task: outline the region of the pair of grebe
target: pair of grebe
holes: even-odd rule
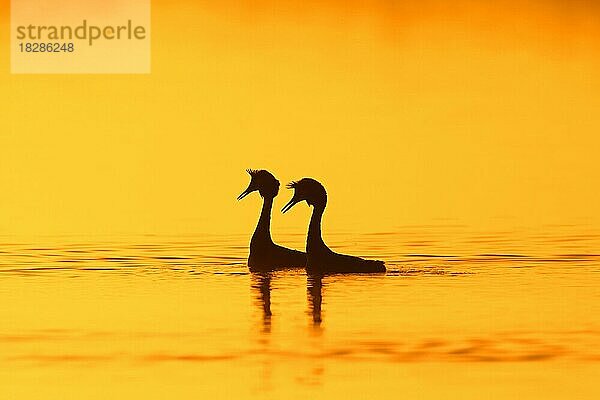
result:
[[[311,178],[306,178],[292,182],[286,186],[295,191],[291,200],[283,207],[282,212],[286,212],[299,202],[306,201],[313,209],[308,229],[305,253],[280,246],[273,242],[270,232],[270,221],[273,202],[279,191],[280,183],[272,174],[265,170],[247,170],[251,178],[249,186],[238,198],[238,200],[257,190],[263,199],[263,204],[259,220],[250,243],[250,252],[248,260],[249,269],[254,271],[304,267],[311,273],[369,273],[386,271],[383,261],[368,260],[357,257],[335,253],[323,242],[321,231],[321,221],[327,202],[327,193],[322,184]]]

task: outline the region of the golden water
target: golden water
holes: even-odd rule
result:
[[[357,235],[342,232],[328,235],[328,241],[337,251],[384,259],[389,273],[369,276],[337,275],[312,280],[300,270],[261,275],[248,273],[245,263],[248,235],[100,237],[63,236],[45,237],[0,237],[0,390],[4,399],[70,399],[227,397],[296,398],[506,398],[599,398],[600,389],[600,232],[580,226],[553,226],[497,232],[474,232],[465,226],[413,226],[379,234]],[[278,242],[302,248],[303,235],[278,235]]]

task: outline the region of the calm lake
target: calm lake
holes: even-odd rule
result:
[[[570,225],[499,231],[476,231],[460,225],[432,226],[423,225],[374,234],[326,233],[325,238],[335,251],[385,260],[388,270],[387,274],[308,277],[302,269],[266,274],[249,274],[246,263],[249,234],[229,235],[102,237],[98,236],[24,237],[0,237],[0,392],[2,399],[233,398],[380,398],[533,399],[600,399],[600,230]],[[303,249],[304,234],[275,234],[274,239],[280,244]]]

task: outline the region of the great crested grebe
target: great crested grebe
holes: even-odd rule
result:
[[[321,221],[327,202],[327,194],[325,188],[317,181],[311,178],[304,178],[299,181],[290,183],[287,187],[294,190],[294,195],[290,201],[283,207],[282,212],[286,212],[299,202],[306,201],[313,209],[308,230],[306,246],[307,263],[306,268],[308,272],[341,273],[361,273],[386,272],[384,261],[366,260],[358,257],[340,254],[336,253],[329,249],[322,239],[321,230]]]
[[[270,233],[270,221],[273,202],[279,191],[280,183],[272,174],[265,170],[253,170],[249,169],[247,171],[251,178],[250,184],[245,191],[238,196],[238,201],[254,191],[258,191],[263,199],[263,204],[259,220],[250,243],[250,251],[248,259],[248,267],[253,271],[260,271],[277,269],[305,267],[306,263],[306,258],[305,253],[280,246],[273,242]]]

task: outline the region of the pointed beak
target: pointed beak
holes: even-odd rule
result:
[[[286,213],[288,211],[296,204],[302,200],[300,199],[299,199],[295,196],[281,209],[282,213]]]
[[[247,195],[251,193],[256,189],[253,189],[251,185],[249,187],[237,197],[237,200],[240,200],[247,196]]]

